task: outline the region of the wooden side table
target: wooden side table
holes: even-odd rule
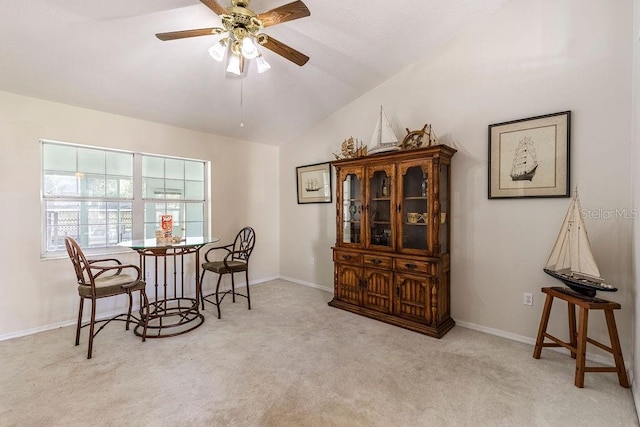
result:
[[[533,355],[534,359],[540,359],[542,347],[565,347],[571,352],[571,357],[576,359],[575,387],[584,388],[584,376],[586,372],[617,372],[619,382],[622,387],[629,388],[629,383],[625,368],[613,311],[621,308],[621,304],[596,298],[584,297],[570,290],[560,287],[547,287],[540,289],[547,294]],[[568,302],[569,343],[564,342],[546,332],[554,297]],[[587,336],[589,310],[604,310],[611,346],[609,347],[592,339]],[[615,362],[615,367],[591,367],[585,366],[586,346],[588,342],[612,354]],[[578,326],[576,330],[576,306],[579,306],[579,320]],[[544,342],[546,337],[554,342],[548,343]]]

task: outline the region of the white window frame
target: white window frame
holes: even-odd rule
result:
[[[203,215],[202,228],[204,236],[208,236],[210,232],[209,226],[210,222],[211,203],[210,190],[211,162],[206,160],[163,155],[155,153],[146,153],[108,148],[81,144],[40,139],[41,164],[41,258],[59,258],[67,255],[64,248],[57,250],[47,250],[47,219],[46,202],[55,200],[74,201],[96,201],[109,202],[127,200],[132,203],[132,227],[133,233],[132,238],[135,240],[144,238],[145,222],[145,203],[162,202],[171,202],[167,199],[144,199],[143,194],[142,159],[146,155],[166,159],[172,159],[203,163],[204,200],[198,200],[180,199],[175,201],[179,203],[203,203]],[[116,152],[129,154],[133,155],[133,199],[117,199],[104,197],[50,196],[45,195],[45,178],[44,147],[48,144],[63,145],[72,147],[99,150],[105,152]],[[115,246],[107,246],[83,248],[87,253],[115,253],[124,251],[128,249]],[[155,236],[145,236],[150,239]]]

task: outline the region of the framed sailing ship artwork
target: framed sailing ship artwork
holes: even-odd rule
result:
[[[488,198],[563,197],[570,197],[570,123],[571,111],[556,113],[489,125],[488,129],[489,153]]]
[[[297,191],[297,200],[298,204],[315,203],[330,203],[332,200],[332,192],[331,167],[330,163],[320,163],[316,164],[296,167]]]

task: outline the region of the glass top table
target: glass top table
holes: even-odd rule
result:
[[[177,248],[200,247],[212,243],[218,242],[220,238],[214,237],[188,237],[176,243],[159,243],[155,238],[149,239],[143,239],[124,241],[118,244],[118,246],[128,247],[135,250],[137,250],[167,248]]]
[[[140,266],[148,286],[152,282],[154,299],[149,302],[149,308],[146,314],[149,318],[147,333],[147,338],[160,338],[178,335],[188,332],[200,326],[204,321],[204,317],[199,310],[199,302],[201,294],[200,269],[200,256],[199,249],[206,245],[220,240],[216,237],[188,237],[181,241],[173,243],[160,243],[155,238],[126,241],[120,242],[118,246],[131,248],[139,254],[140,260]],[[188,288],[191,282],[193,276],[195,285],[194,295],[190,293]],[[141,335],[142,326],[138,325],[134,330],[135,335]],[[193,255],[193,264],[185,255]]]

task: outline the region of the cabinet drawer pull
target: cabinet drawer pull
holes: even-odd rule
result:
[[[342,255],[343,259],[347,260],[351,260],[352,258],[352,256],[350,255]]]
[[[419,267],[415,264],[414,264],[409,263],[405,264],[405,267],[409,268],[407,269],[412,269],[412,270],[417,268]]]
[[[372,263],[377,265],[382,263],[383,262],[379,259],[372,259],[371,261]]]

